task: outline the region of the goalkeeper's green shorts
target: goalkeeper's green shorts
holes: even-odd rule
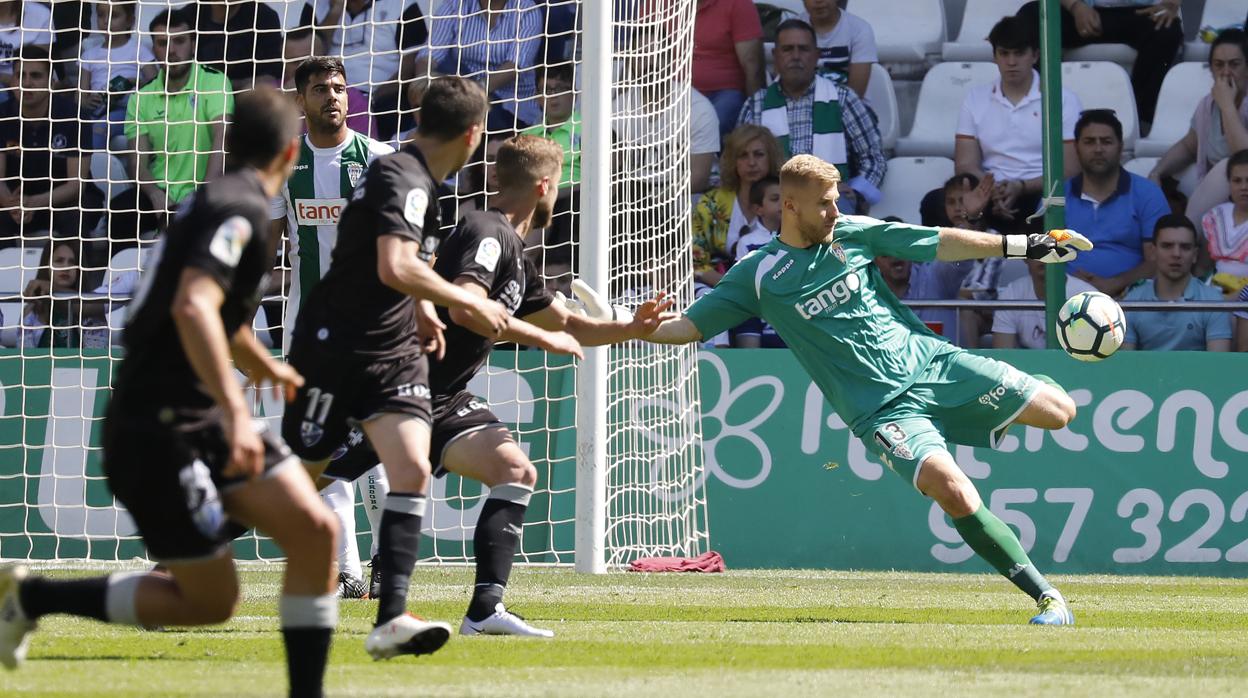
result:
[[[934,452],[948,452],[947,442],[996,448],[1006,429],[1020,415],[1041,384],[1038,380],[1006,363],[959,349],[952,349],[936,356],[907,390],[886,404],[860,424],[855,433],[888,467],[917,486],[917,478],[921,463]]]

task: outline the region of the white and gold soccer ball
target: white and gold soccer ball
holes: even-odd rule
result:
[[[1094,362],[1109,358],[1125,341],[1126,319],[1121,307],[1109,296],[1101,292],[1089,291],[1079,293],[1069,298],[1059,309],[1056,328],[1058,343],[1067,354],[1081,361]]]

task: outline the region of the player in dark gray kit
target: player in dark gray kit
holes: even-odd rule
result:
[[[28,635],[42,615],[61,613],[144,627],[219,624],[231,617],[240,597],[231,548],[232,520],[269,534],[288,556],[280,610],[292,696],[320,696],[332,633],[337,621],[335,542],[338,525],[291,451],[257,422],[230,365],[230,356],[256,386],[268,382],[291,397],[302,379],[291,367],[273,359],[257,340],[250,325],[271,271],[278,240],[269,235],[268,202],[280,189],[299,157],[299,119],[293,104],[274,89],[260,89],[240,95],[228,138],[234,171],[203,186],[183,204],[155,253],[132,304],[124,335],[125,351],[104,422],[102,466],[113,494],[128,509],[152,557],[168,572],[125,572],[83,579],[47,579],[14,565],[0,570],[0,661],[11,669],[25,657]]]
[[[616,321],[600,320],[575,313],[549,294],[535,265],[524,253],[524,237],[532,230],[549,226],[559,184],[563,151],[555,142],[527,134],[507,140],[495,156],[500,192],[491,198],[492,209],[467,214],[442,245],[433,270],[471,295],[501,302],[512,315],[501,335],[495,336],[490,325],[456,307],[438,312],[446,333],[441,344],[446,351],[430,358],[429,386],[432,392],[432,442],[430,457],[435,477],[450,472],[483,483],[491,489],[475,526],[476,577],[472,600],[460,627],[460,634],[553,637],[552,631],[533,627],[503,606],[503,596],[519,543],[526,509],[537,480],[537,471],[507,429],[483,401],[468,391],[468,382],[486,362],[494,344],[499,339],[580,357],[582,345],[610,344],[646,337],[657,328],[671,304],[660,296],[641,305],[633,317]],[[355,434],[346,441],[347,450],[324,471],[327,477],[351,480],[370,469],[377,460],[367,441]]]
[[[411,573],[415,565],[429,481],[430,398],[427,364],[420,339],[436,331],[437,319],[432,303],[457,309],[497,335],[506,327],[508,314],[503,306],[444,281],[428,264],[439,245],[438,183],[460,169],[481,142],[488,103],[484,90],[471,80],[448,76],[434,80],[421,101],[418,132],[400,151],[377,158],[364,174],[339,220],[339,236],[328,271],[308,296],[296,321],[288,359],[306,381],[284,413],[282,433],[313,476],[319,475],[353,427],[359,425],[375,447],[392,487],[384,505],[377,556],[382,578],[375,626],[364,646],[375,659],[434,652],[449,639],[450,625],[426,621],[405,612]]]

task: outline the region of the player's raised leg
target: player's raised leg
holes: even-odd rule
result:
[[[363,428],[383,464],[392,489],[386,499],[380,527],[378,558],[381,579],[375,627],[366,640],[366,649],[375,659],[388,658],[401,654],[423,654],[437,651],[449,638],[451,629],[447,623],[426,621],[405,612],[411,575],[417,561],[422,520],[426,510],[430,469],[429,458],[430,427],[427,422],[406,414],[386,413],[364,423]]]
[[[448,444],[442,454],[441,466],[449,471],[484,484],[491,489],[477,521],[473,538],[476,561],[476,573],[472,599],[460,627],[460,633],[466,635],[490,634],[553,637],[552,631],[535,628],[505,608],[503,599],[515,556],[520,543],[524,518],[537,478],[536,470],[505,427],[498,425],[467,433]]]
[[[915,482],[917,488],[938,503],[951,518],[956,529],[967,544],[997,571],[1037,602],[1040,612],[1032,618],[1032,624],[1073,625],[1074,618],[1062,596],[1035,567],[1012,530],[985,506],[975,486],[956,463],[948,451],[941,449],[932,451],[921,461]]]

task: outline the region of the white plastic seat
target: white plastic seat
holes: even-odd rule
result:
[[[114,288],[123,277],[139,274],[145,269],[144,265],[151,251],[152,247],[148,245],[140,247],[133,247],[122,250],[115,254],[110,261],[107,275],[104,285],[112,294]]]
[[[898,216],[908,223],[919,224],[921,219],[920,205],[923,198],[929,191],[942,186],[954,173],[954,161],[945,157],[896,157],[888,161],[886,174],[881,186],[881,200],[871,207],[870,215],[875,218],[883,218],[887,216]]]
[[[1139,124],[1132,86],[1128,74],[1121,66],[1110,62],[1089,62],[1085,63],[1062,63],[1062,87],[1076,94],[1084,110],[1097,109],[1113,109],[1123,126],[1123,147],[1126,152],[1134,151],[1139,132]]]
[[[959,116],[966,93],[972,86],[990,83],[998,78],[999,72],[994,63],[970,62],[951,62],[934,65],[926,74],[921,85],[915,113],[914,124],[909,134],[897,140],[896,155],[913,156],[939,156],[952,158],[954,153],[954,140]]]
[[[1198,30],[1206,26],[1218,29],[1231,25],[1244,22],[1246,11],[1244,0],[1206,0],[1200,19],[1193,27]],[[1196,39],[1185,44],[1183,57],[1185,61],[1207,61],[1210,53],[1210,44],[1203,42],[1197,35]],[[1193,26],[1188,24],[1189,20],[1185,19],[1185,28]]]
[[[1143,177],[1147,177],[1161,157],[1138,157],[1122,164],[1123,168],[1129,172]],[[1184,169],[1177,178],[1179,191],[1185,195],[1190,196],[1198,182],[1195,173],[1195,166],[1191,165]]]
[[[36,276],[41,256],[43,251],[41,247],[11,247],[0,250],[0,295],[21,294],[24,290],[28,282]]]
[[[847,4],[846,9],[869,23],[875,34],[880,62],[915,63],[925,63],[929,55],[939,54],[946,37],[944,6],[942,0],[891,0],[884,2],[877,0],[853,0]]]
[[[882,145],[884,151],[890,151],[896,146],[900,129],[900,120],[898,104],[891,75],[882,65],[876,63],[871,65],[871,73],[866,93],[866,100],[877,116]]]
[[[1192,115],[1198,102],[1211,91],[1213,79],[1207,63],[1185,62],[1176,64],[1167,72],[1161,87],[1154,121],[1148,137],[1140,140],[1135,151],[1138,156],[1161,156],[1189,130]]]
[[[1131,69],[1136,58],[1137,52],[1129,46],[1124,44],[1090,44],[1082,47],[1066,49],[1063,53],[1064,60],[1070,62],[1110,62],[1115,63],[1127,70]]]
[[[1027,0],[967,0],[955,41],[944,43],[942,47],[942,57],[944,61],[992,61],[993,53],[987,37],[993,26],[1004,17],[1014,15]]]
[[[805,12],[805,7],[802,0],[755,0],[755,4],[767,4],[782,10],[792,12],[797,14],[801,14]]]

